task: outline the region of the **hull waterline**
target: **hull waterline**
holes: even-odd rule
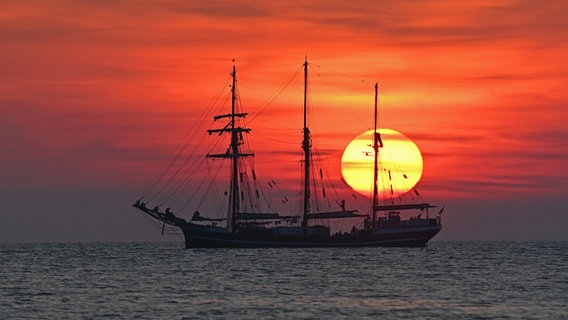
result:
[[[430,239],[432,239],[441,229],[441,225],[424,227],[414,231],[407,230],[399,232],[393,231],[381,234],[363,233],[354,235],[346,234],[326,237],[324,236],[299,236],[293,237],[279,236],[275,236],[269,233],[268,229],[243,234],[224,232],[221,230],[212,232],[201,226],[189,223],[185,226],[180,226],[184,234],[185,244],[185,248],[279,248],[283,247],[298,248],[348,247],[425,247]]]

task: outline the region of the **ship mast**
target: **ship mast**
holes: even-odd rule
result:
[[[240,153],[239,148],[240,143],[238,139],[242,139],[242,132],[248,133],[252,129],[246,128],[238,127],[236,123],[236,119],[246,117],[247,113],[236,113],[236,66],[233,64],[233,69],[231,74],[232,78],[231,95],[231,113],[223,115],[214,116],[214,121],[224,118],[230,118],[230,123],[221,129],[208,130],[209,134],[216,133],[222,134],[223,132],[231,132],[231,140],[229,148],[226,153],[218,154],[207,154],[208,158],[231,158],[231,184],[229,196],[230,205],[228,210],[227,225],[227,230],[232,230],[236,227],[238,214],[240,209],[238,175],[238,166],[239,158],[244,157],[253,156],[253,153]]]
[[[378,114],[378,81],[375,85],[375,102],[374,106],[375,111],[373,143],[374,155],[374,160],[373,193],[372,225],[374,229],[377,222],[377,212],[380,211],[403,210],[417,209],[424,210],[435,207],[427,203],[401,204],[383,205],[379,205],[378,193],[379,187],[378,180],[379,168],[378,163],[379,149],[383,147],[383,143],[377,128]]]
[[[309,179],[310,161],[310,132],[307,126],[307,79],[308,67],[307,56],[304,63],[304,90],[303,113],[303,138],[302,147],[304,151],[304,195],[303,206],[302,227],[307,227],[309,209],[310,191]]]
[[[238,156],[239,152],[238,147],[238,134],[235,128],[235,114],[236,92],[236,67],[237,66],[233,65],[232,77],[231,98],[231,140],[231,145],[232,154],[235,155],[232,159],[232,179],[231,194],[231,207],[229,215],[231,223],[231,228],[235,226],[236,216],[239,210],[239,197],[238,174]]]
[[[376,215],[378,204],[378,154],[380,145],[379,142],[381,141],[379,133],[377,131],[378,106],[378,81],[375,85],[374,115],[374,124],[373,147],[374,151],[373,184],[373,203],[372,222],[373,228],[376,224]]]

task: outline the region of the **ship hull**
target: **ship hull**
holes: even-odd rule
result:
[[[241,233],[231,233],[222,228],[197,225],[189,223],[180,226],[184,235],[186,248],[278,248],[282,247],[301,248],[342,247],[425,247],[429,241],[441,230],[441,224],[411,228],[392,228],[378,229],[374,232],[359,232],[355,234],[346,234],[330,236],[278,236],[271,233],[270,229],[249,230]]]

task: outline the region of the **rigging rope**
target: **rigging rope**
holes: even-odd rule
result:
[[[264,104],[261,108],[249,121],[249,123],[253,122],[256,118],[266,110],[280,95],[290,84],[298,75],[302,69],[303,68],[298,68],[298,69],[284,84],[277,92],[272,99],[271,99]]]
[[[340,95],[334,90],[333,89],[330,84],[326,82],[319,72],[314,68],[310,65],[311,69],[317,76],[327,87],[342,103],[344,105],[352,112],[363,125],[367,127],[367,130],[371,130],[372,128],[371,126],[367,124],[365,120],[359,116],[357,112],[345,101],[341,95]],[[362,80],[359,81],[363,82],[367,82],[368,81]],[[337,73],[340,74],[342,73]]]
[[[165,175],[171,168],[177,160],[186,149],[189,144],[188,142],[192,140],[195,135],[199,133],[199,128],[203,127],[205,123],[205,115],[210,111],[211,107],[215,105],[222,95],[222,94],[230,80],[230,76],[226,78],[226,79],[222,87],[218,91],[216,96],[212,100],[209,104],[207,108],[204,108],[202,113],[200,117],[199,116],[200,121],[197,126],[197,128],[192,128],[187,131],[182,140],[176,147],[174,151],[156,174],[149,184],[144,190],[139,197],[141,199],[147,196],[157,185]]]

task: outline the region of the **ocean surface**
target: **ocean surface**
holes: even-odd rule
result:
[[[0,319],[321,319],[568,319],[568,242],[431,242],[427,248],[237,249],[184,249],[182,241],[169,243],[0,244]]]

